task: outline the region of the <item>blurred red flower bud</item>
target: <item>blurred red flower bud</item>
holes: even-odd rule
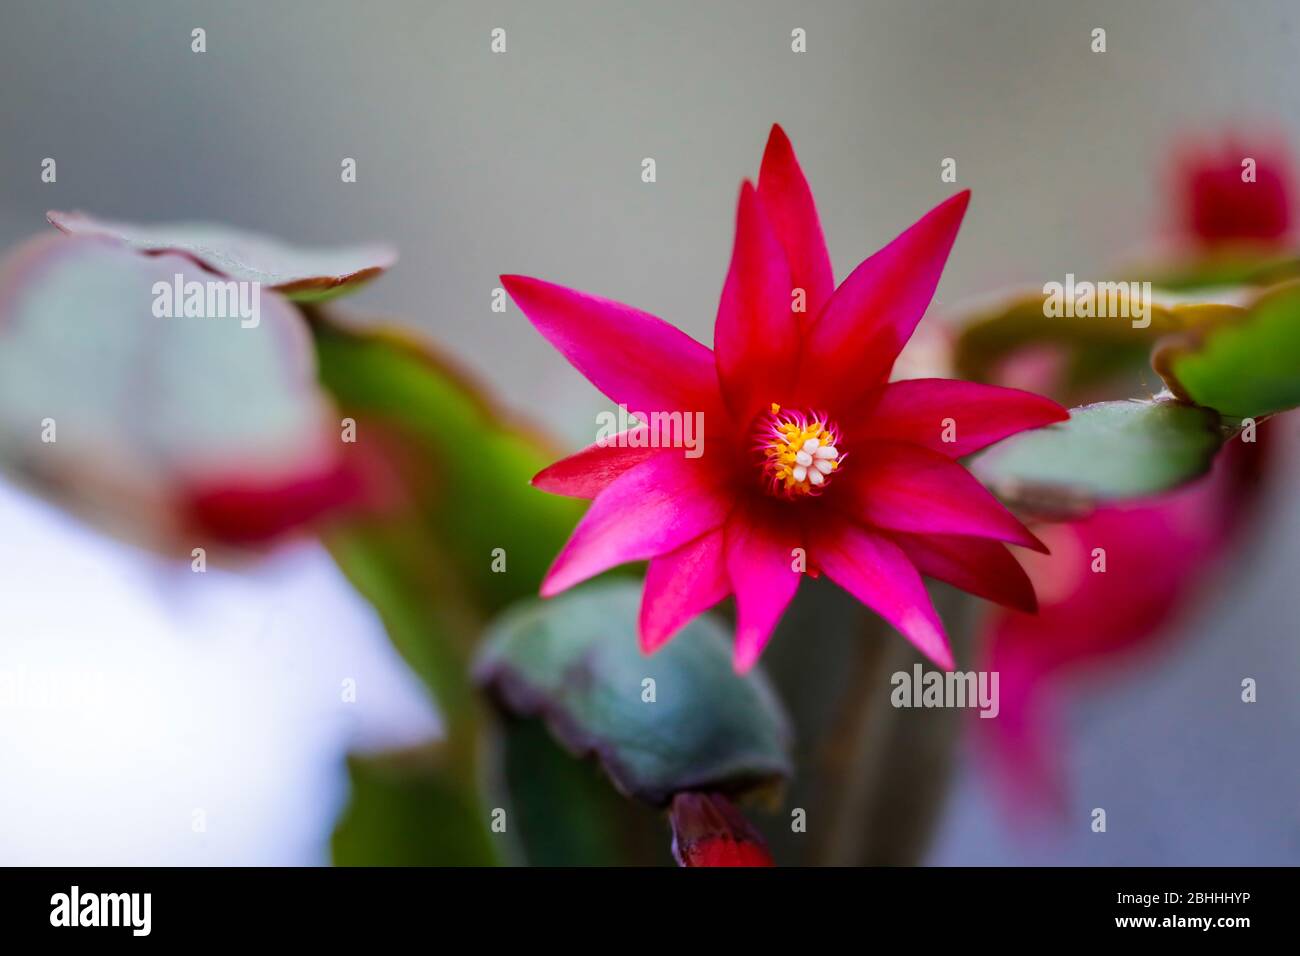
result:
[[[683,792],[674,797],[670,810],[673,837],[672,852],[679,865],[685,867],[769,867],[775,865],[765,841],[757,831],[726,798],[719,794]]]
[[[1232,140],[1217,150],[1202,146],[1184,150],[1178,186],[1184,231],[1191,237],[1205,244],[1239,241],[1277,242],[1287,236],[1292,224],[1292,189],[1289,157],[1281,145],[1271,140],[1249,146]]]

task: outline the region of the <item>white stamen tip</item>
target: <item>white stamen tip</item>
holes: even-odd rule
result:
[[[807,472],[807,479],[814,485],[821,485],[825,480],[823,473],[816,469]]]
[[[811,453],[821,446],[818,438],[809,438],[803,443],[802,450],[805,452]]]
[[[838,455],[838,451],[836,447],[832,445],[818,447],[812,454],[816,459],[835,459]]]
[[[801,451],[796,454],[795,459],[798,465],[806,467],[810,466],[813,462],[813,456],[805,451]]]
[[[798,482],[803,482],[808,476],[808,469],[802,465],[797,465],[793,470],[793,477]]]
[[[813,470],[822,474],[828,474],[833,470],[834,466],[831,461],[823,459],[817,459],[813,464]]]

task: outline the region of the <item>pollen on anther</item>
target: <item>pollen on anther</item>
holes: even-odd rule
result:
[[[839,432],[821,413],[793,410],[783,410],[780,405],[773,403],[769,414],[762,416],[756,424],[754,448],[760,464],[764,486],[772,494],[789,499],[820,493],[844,459],[837,446]]]

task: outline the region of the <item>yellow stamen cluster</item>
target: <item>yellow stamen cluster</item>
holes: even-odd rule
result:
[[[773,404],[769,413],[760,420],[756,434],[756,450],[761,456],[764,478],[770,492],[788,498],[819,493],[839,467],[842,460],[837,444],[839,437],[835,429],[820,414],[781,410],[781,406]]]

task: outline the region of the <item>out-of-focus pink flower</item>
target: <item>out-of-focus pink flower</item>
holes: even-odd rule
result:
[[[195,486],[189,490],[181,505],[188,526],[229,545],[250,547],[277,540],[291,532],[309,529],[321,520],[362,510],[374,496],[374,484],[368,478],[368,470],[351,457],[342,457],[321,470],[296,477],[288,483],[273,483],[229,477]]]
[[[1027,555],[1026,565],[1041,605],[1036,617],[998,609],[988,614],[981,635],[980,666],[1000,673],[1001,711],[997,720],[975,722],[999,768],[998,779],[1015,811],[1061,809],[1065,784],[1057,760],[1059,735],[1055,722],[1056,693],[1067,678],[1117,664],[1155,646],[1194,599],[1250,513],[1267,463],[1268,425],[1262,425],[1255,443],[1232,442],[1220,455],[1211,474],[1192,485],[1157,498],[1102,508],[1082,520],[1035,528],[1051,549],[1050,561]],[[1249,142],[1229,138],[1214,146],[1197,143],[1182,146],[1172,203],[1180,240],[1208,247],[1280,245],[1291,235],[1293,190],[1289,156],[1283,145],[1272,137]],[[1058,395],[1066,376],[1066,353],[1046,349],[1027,349],[1000,367],[999,382]],[[1094,571],[1098,550],[1104,555],[1106,571]],[[1114,397],[1089,393],[1089,399]]]
[[[1283,146],[1272,140],[1250,144],[1230,139],[1220,147],[1188,146],[1182,153],[1176,183],[1175,206],[1180,215],[1180,229],[1187,236],[1207,245],[1237,242],[1273,243],[1284,239],[1291,230],[1293,194],[1289,158]]]
[[[999,769],[998,779],[1016,813],[1059,810],[1064,806],[1064,781],[1057,758],[1059,737],[1053,699],[1062,679],[1122,661],[1156,641],[1200,590],[1206,576],[1224,552],[1253,499],[1252,487],[1258,480],[1263,459],[1262,444],[1233,441],[1220,453],[1211,474],[1190,486],[1153,499],[1100,508],[1082,520],[1035,528],[1051,549],[1051,558],[1027,555],[1026,567],[1040,601],[1037,616],[997,608],[987,616],[980,639],[980,668],[1000,673],[1000,712],[997,720],[975,721]]]
[[[953,666],[946,635],[921,581],[922,572],[996,601],[1028,609],[1035,603],[1028,579],[1001,542],[1042,547],[956,460],[1021,430],[1063,420],[1067,413],[1054,402],[1016,390],[941,379],[888,382],[892,365],[929,305],[968,203],[968,191],[948,199],[855,269],[837,289],[812,196],[785,133],[773,127],[756,188],[746,181],[740,193],[735,245],[716,320],[713,351],[656,317],[621,304],[531,278],[502,276],[506,289],[541,333],[597,387],[643,422],[542,471],[534,484],[553,493],[595,499],[541,587],[547,597],[624,562],[650,559],[640,620],[641,646],[653,652],[694,616],[733,593],[737,601],[736,668],[752,667],[806,572],[823,572],[891,623],[939,666]],[[672,416],[704,422],[700,456],[671,439]]]
[[[674,797],[669,811],[673,834],[672,853],[681,867],[770,867],[775,865],[765,841],[757,831],[726,798],[718,794],[683,792]]]

